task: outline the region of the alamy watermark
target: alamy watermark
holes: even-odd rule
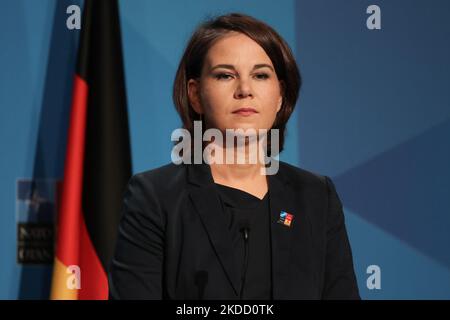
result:
[[[377,265],[369,265],[367,268],[366,273],[370,275],[367,279],[366,281],[366,285],[369,290],[373,290],[375,289],[380,290],[381,288],[381,268]]]
[[[68,275],[66,281],[66,285],[67,289],[74,290],[80,290],[81,288],[81,271],[79,266],[75,265],[71,265],[66,268],[66,273],[70,275]]]
[[[171,137],[171,141],[178,142],[173,148],[171,154],[171,159],[174,164],[200,164],[204,162],[208,164],[261,164],[260,174],[264,175],[273,175],[277,173],[279,168],[278,158],[279,150],[279,129],[245,129],[225,129],[225,140],[221,130],[214,128],[208,128],[203,134],[202,121],[194,121],[194,125],[193,138],[187,129],[180,128],[173,131]]]

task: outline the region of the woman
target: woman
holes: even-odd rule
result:
[[[208,145],[214,144],[215,148],[201,164],[172,164],[132,176],[124,196],[123,215],[119,230],[116,249],[109,273],[110,297],[120,299],[358,299],[359,295],[353,268],[352,256],[345,226],[341,202],[330,179],[280,162],[275,174],[267,172],[267,162],[247,162],[252,156],[248,148],[237,148],[233,139],[231,147],[218,139],[210,139],[199,152],[205,151]],[[301,84],[301,78],[294,58],[287,44],[270,26],[249,16],[238,14],[228,14],[206,22],[199,27],[190,39],[179,66],[174,83],[174,101],[187,133],[195,134],[194,120],[201,121],[202,129],[215,128],[225,134],[226,129],[259,130],[256,139],[244,138],[245,146],[258,145],[257,152],[266,152],[272,159],[283,147],[285,126],[293,111]],[[235,160],[240,154],[246,161],[242,163],[217,161],[231,149],[236,152],[230,159]],[[279,139],[266,138],[260,132],[268,129],[279,130]]]

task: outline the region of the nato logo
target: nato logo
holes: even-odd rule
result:
[[[291,227],[292,222],[294,217],[294,215],[284,211],[281,211],[280,213],[279,220],[277,221],[278,223],[288,227]]]
[[[17,231],[17,262],[21,264],[51,264],[53,260],[54,246],[54,228],[57,210],[58,186],[58,181],[51,179],[18,179],[16,183],[16,209]]]

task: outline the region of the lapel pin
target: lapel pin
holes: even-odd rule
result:
[[[284,225],[288,227],[291,227],[292,221],[294,217],[294,215],[286,212],[285,211],[281,211],[280,214],[279,219],[277,222]]]

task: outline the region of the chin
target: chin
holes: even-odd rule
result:
[[[261,125],[252,121],[241,120],[237,120],[228,124],[227,129],[235,129],[233,130],[240,129],[246,130],[249,129],[253,129],[257,130],[261,128]]]

